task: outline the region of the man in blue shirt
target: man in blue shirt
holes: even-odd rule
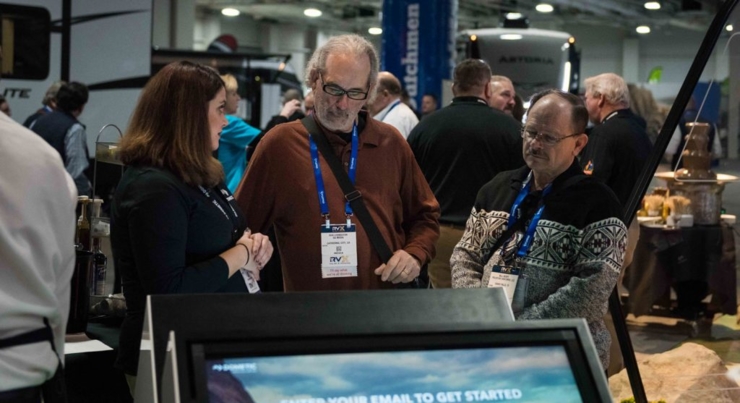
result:
[[[84,173],[89,164],[89,160],[85,128],[77,119],[83,111],[89,97],[88,88],[84,84],[77,82],[71,82],[62,86],[57,93],[56,99],[57,109],[39,118],[29,127],[47,141],[61,156],[66,170],[74,180],[79,196],[86,195],[91,196],[91,185]]]

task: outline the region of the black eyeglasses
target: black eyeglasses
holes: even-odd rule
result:
[[[521,132],[522,138],[526,140],[531,141],[536,139],[546,146],[554,146],[564,139],[580,135],[581,133],[576,133],[565,136],[559,137],[546,133],[537,131],[531,128],[524,127]]]
[[[330,95],[340,97],[346,94],[349,99],[358,100],[364,100],[368,97],[368,92],[364,92],[360,90],[350,89],[352,90],[346,90],[339,86],[334,84],[324,84],[322,88],[324,92]],[[323,77],[321,73],[319,73],[322,82],[324,82]]]

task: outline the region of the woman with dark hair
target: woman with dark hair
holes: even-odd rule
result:
[[[221,164],[212,156],[219,143],[220,132],[227,123],[224,112],[226,93],[223,81],[213,69],[188,62],[175,62],[165,67],[150,80],[144,89],[119,147],[120,158],[128,168],[119,183],[111,211],[111,239],[116,268],[121,271],[123,290],[127,305],[127,313],[121,329],[119,354],[116,365],[125,372],[132,391],[137,367],[146,296],[150,294],[241,292],[254,291],[252,284],[259,279],[259,271],[270,258],[273,248],[267,237],[261,234],[251,234],[231,193],[223,183],[224,173]]]

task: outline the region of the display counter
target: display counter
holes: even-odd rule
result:
[[[129,403],[133,401],[128,388],[123,372],[113,367],[117,353],[119,328],[116,324],[98,323],[89,323],[85,334],[89,339],[98,340],[112,349],[104,351],[97,351],[75,352],[74,342],[67,342],[65,350],[65,380],[69,402],[82,403],[96,403],[100,402],[119,403]]]
[[[639,316],[654,313],[656,307],[670,309],[674,315],[685,319],[696,320],[701,313],[708,315],[717,312],[736,315],[737,303],[734,233],[732,227],[725,224],[709,226],[698,226],[668,229],[661,226],[640,225],[640,227],[640,238],[637,244],[632,263],[626,270],[623,284],[629,291],[629,298],[626,308],[627,312]],[[712,295],[710,301],[706,307],[701,303],[708,295]],[[675,304],[670,295],[671,286],[675,292],[676,297]]]

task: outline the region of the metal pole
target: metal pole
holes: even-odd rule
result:
[[[60,79],[69,82],[70,78],[71,50],[71,3],[72,0],[62,0],[62,11],[61,30],[62,34],[61,43],[61,56]]]
[[[609,298],[609,308],[625,366],[635,400],[636,403],[648,403],[637,364],[633,348],[626,324],[618,293],[617,287],[615,287]]]

